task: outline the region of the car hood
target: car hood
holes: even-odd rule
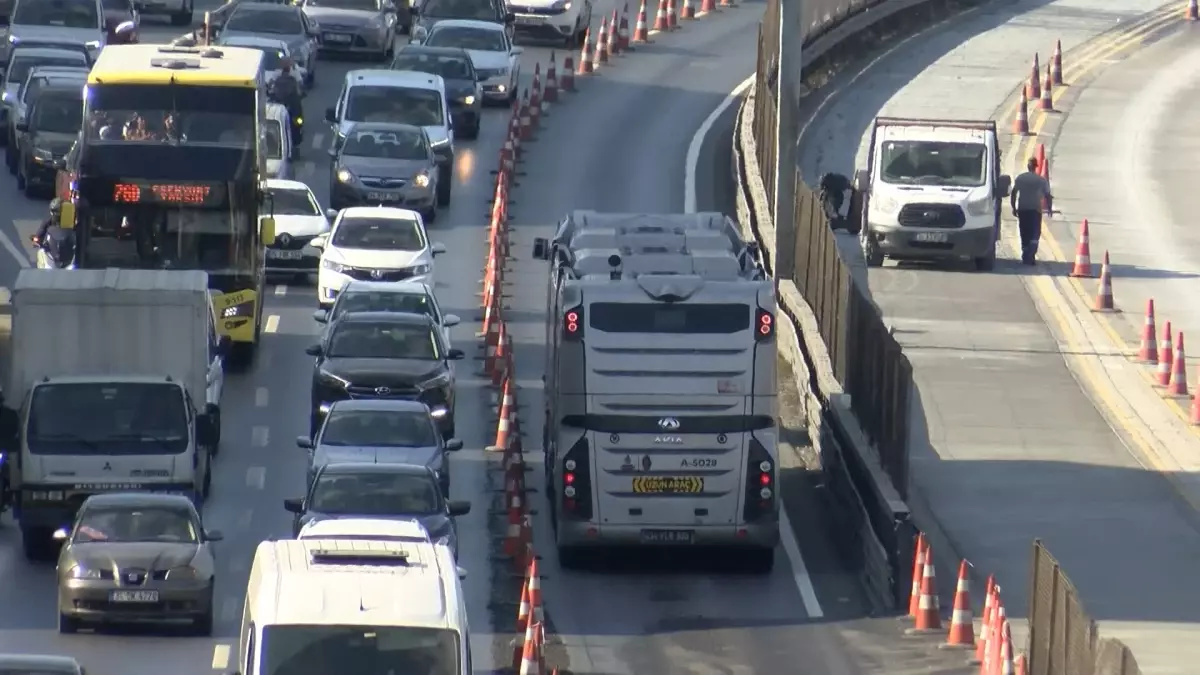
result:
[[[22,40],[37,40],[85,45],[89,42],[98,42],[103,46],[105,39],[105,31],[98,25],[93,28],[83,28],[59,26],[19,25],[13,24],[9,29],[10,38],[16,37],[18,42]]]
[[[364,176],[388,178],[403,178],[410,179],[423,170],[427,170],[431,168],[427,160],[408,160],[386,159],[351,156],[343,156],[339,162],[339,166],[348,170],[358,176]]]
[[[439,373],[444,371],[444,366],[441,362],[418,359],[391,359],[330,357],[322,365],[322,370],[346,379],[356,386],[388,386],[393,388],[404,383],[415,384],[429,380]]]
[[[323,257],[350,266],[371,269],[400,269],[428,262],[425,255],[425,251],[404,251],[332,248],[328,248]]]
[[[324,28],[334,25],[353,26],[361,26],[380,15],[375,11],[339,8],[305,7],[304,11],[307,16],[316,20]]]
[[[66,154],[78,136],[76,133],[62,133],[54,132],[34,131],[33,138],[33,143],[34,147],[47,150],[57,156]]]
[[[154,542],[138,543],[113,543],[94,542],[71,545],[71,555],[77,565],[87,568],[117,570],[134,567],[149,570],[165,570],[190,564],[196,556],[198,549],[198,544],[185,544]]]
[[[479,50],[466,50],[472,61],[476,69],[496,70],[509,68],[511,64],[510,55],[505,52],[499,52]]]
[[[295,237],[300,236],[310,236],[319,234],[328,230],[330,226],[325,216],[277,215],[275,215],[277,235],[286,233]]]
[[[311,511],[304,515],[301,525],[323,520],[353,518],[391,519],[400,520],[416,520],[428,531],[432,539],[436,539],[451,533],[453,529],[453,520],[442,513],[428,515],[388,514],[333,514]]]
[[[354,447],[321,445],[316,452],[314,463],[320,465],[326,464],[351,462],[395,464],[407,464],[440,468],[441,450],[436,447]]]

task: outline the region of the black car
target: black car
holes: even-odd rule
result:
[[[15,126],[18,140],[17,186],[29,196],[43,195],[53,196],[57,171],[57,164],[64,159],[78,135],[82,124],[82,91],[80,87],[53,86],[42,89],[31,103],[25,120],[18,121]]]
[[[439,21],[450,19],[461,19],[493,22],[505,25],[510,41],[514,36],[515,15],[509,11],[504,0],[424,0],[412,9],[416,18],[411,33],[413,39],[420,39],[427,35],[430,28]]]
[[[396,54],[390,66],[392,70],[416,71],[441,76],[445,84],[447,96],[449,100],[456,138],[473,139],[478,137],[481,122],[482,94],[478,77],[468,53],[460,48],[432,47],[410,44]]]
[[[325,334],[323,341],[306,349],[306,353],[315,357],[311,388],[310,437],[315,437],[330,403],[334,401],[352,399],[414,399],[426,404],[432,410],[443,409],[447,411],[438,421],[445,438],[455,438],[455,377],[451,362],[465,358],[462,350],[446,348],[440,327],[427,315],[384,312],[351,312],[338,318]]]
[[[331,518],[378,518],[416,520],[425,528],[433,542],[449,545],[457,558],[457,541],[454,517],[470,513],[471,503],[466,501],[447,501],[439,488],[436,475],[428,468],[420,465],[361,463],[335,463],[322,466],[317,471],[304,498],[284,500],[285,509],[294,514],[293,536],[299,536],[304,526],[311,522]]]

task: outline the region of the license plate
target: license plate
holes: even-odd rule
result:
[[[640,533],[640,538],[642,543],[651,544],[692,544],[694,537],[694,531],[690,530],[671,530],[643,529]]]
[[[933,232],[923,232],[915,234],[915,241],[922,243],[947,243],[949,240],[949,236],[947,233]]]
[[[703,492],[704,486],[704,479],[700,477],[674,477],[652,476],[640,476],[632,479],[633,492],[640,494],[697,494]]]
[[[112,591],[110,594],[110,601],[118,603],[155,603],[159,601],[159,595],[157,591]]]
[[[285,250],[271,249],[267,249],[266,254],[267,258],[282,260],[300,260],[302,257],[301,251]]]
[[[368,192],[366,196],[369,201],[382,201],[386,202],[391,201],[395,201],[399,199],[399,195],[383,192]]]
[[[326,33],[324,36],[324,40],[328,42],[341,43],[350,43],[353,39],[351,35],[338,34]]]
[[[519,25],[533,25],[545,23],[545,18],[536,16],[517,15],[515,18],[515,23]]]

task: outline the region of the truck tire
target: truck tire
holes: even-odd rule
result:
[[[27,559],[32,562],[44,562],[55,559],[55,543],[51,536],[52,533],[45,528],[23,528],[21,530],[23,550]]]

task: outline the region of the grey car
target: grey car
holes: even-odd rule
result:
[[[3,90],[0,94],[0,124],[6,125],[6,132],[0,139],[5,144],[15,142],[15,124],[17,107],[29,73],[34,68],[40,66],[53,66],[74,67],[90,69],[91,63],[85,50],[66,46],[20,45],[11,50],[9,62],[1,81]]]
[[[295,62],[306,69],[307,86],[311,88],[315,80],[319,34],[320,27],[305,15],[301,8],[289,5],[258,3],[244,3],[236,6],[220,27],[220,35],[222,39],[241,36],[248,37],[267,37],[285,41]]]
[[[346,135],[345,140],[330,149],[331,167],[329,196],[331,209],[337,210],[358,205],[379,205],[411,209],[420,212],[427,223],[435,219],[437,207],[445,205],[439,201],[439,171],[436,157],[425,131],[417,126],[393,123],[367,123],[354,124]]]
[[[410,44],[400,50],[392,61],[391,69],[421,72],[442,76],[453,119],[455,138],[476,139],[479,133],[482,113],[482,87],[469,55],[465,50],[458,48],[432,47],[422,45]]]
[[[387,59],[393,54],[398,28],[397,13],[391,0],[300,0],[299,4],[307,16],[317,22],[321,28],[320,47],[322,51],[373,55],[381,59]]]
[[[57,164],[63,160],[77,138],[82,125],[82,86],[60,85],[41,89],[36,98],[32,101],[26,118],[16,122],[18,160],[17,173],[17,186],[28,196],[53,196],[57,174]]]
[[[443,438],[429,408],[419,401],[399,399],[360,399],[334,402],[326,414],[315,440],[303,435],[296,439],[297,446],[309,451],[308,483],[310,483],[320,467],[328,464],[342,462],[411,464],[425,466],[436,473],[444,494],[449,495],[450,475],[447,453],[459,450],[464,446],[460,440]]]
[[[30,106],[37,98],[43,89],[67,85],[80,90],[86,84],[88,69],[85,65],[78,66],[36,66],[31,69],[11,109],[10,122],[12,140],[5,145],[5,161],[10,173],[16,175],[19,156],[18,146],[21,140],[15,126],[26,119]]]
[[[55,531],[54,538],[63,543],[57,563],[58,594],[57,607],[59,633],[74,633],[85,623],[187,621],[199,636],[213,634],[215,562],[211,544],[222,539],[221,533],[203,530],[200,515],[187,496],[152,493],[111,493],[90,496],[80,507],[72,527]]]

